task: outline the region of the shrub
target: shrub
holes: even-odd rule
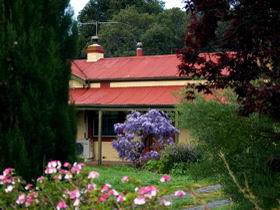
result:
[[[144,170],[145,168],[146,170],[155,172],[160,173],[161,163],[159,160],[150,160],[146,162],[144,166]]]
[[[121,184],[131,184],[136,190],[131,192],[127,190],[124,192],[118,192],[108,183],[94,184],[101,174],[95,171],[86,172],[83,168],[83,163],[75,163],[72,165],[68,163],[61,164],[61,161],[50,161],[46,167],[44,176],[39,177],[35,183],[29,184],[19,177],[15,175],[14,169],[10,168],[5,169],[0,176],[0,209],[55,209],[59,210],[64,209],[135,209],[165,209],[165,206],[172,204],[162,198],[163,193],[155,186],[141,186],[139,181],[132,177],[124,176],[120,181]],[[158,183],[171,181],[171,176],[165,175],[158,180]]]
[[[134,112],[128,115],[125,122],[121,123],[115,124],[115,131],[117,135],[117,139],[113,141],[113,146],[117,151],[120,158],[130,161],[136,166],[140,166],[144,163],[151,159],[159,159],[159,151],[169,144],[173,144],[174,140],[173,138],[179,131],[174,127],[166,114],[157,110],[150,110],[149,112],[142,114],[138,112]]]
[[[236,201],[240,204],[241,209],[252,209],[252,206],[247,198],[240,191],[233,180],[218,153],[222,152],[230,167],[232,172],[243,189],[248,189],[248,185],[251,192],[255,197],[259,205],[264,209],[271,209],[277,207],[280,194],[280,189],[279,168],[277,168],[277,155],[280,154],[279,139],[279,123],[261,115],[252,115],[248,117],[237,116],[236,111],[238,107],[236,104],[220,104],[214,101],[207,102],[201,99],[198,99],[192,103],[186,103],[179,106],[181,127],[189,130],[194,137],[198,139],[202,151],[209,151],[209,161],[212,168],[220,175],[226,192]],[[202,167],[201,174],[208,174],[207,167]]]
[[[190,145],[178,144],[168,145],[161,153],[160,164],[160,172],[163,173],[169,173],[175,166],[176,168],[176,164],[185,165],[184,167],[189,164],[192,163],[199,161],[200,157],[201,156],[199,151],[194,147]]]

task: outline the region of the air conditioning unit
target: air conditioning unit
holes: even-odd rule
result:
[[[76,152],[77,156],[85,160],[86,161],[87,161],[92,158],[93,158],[92,153],[92,148],[91,144],[89,140],[83,139],[85,140],[77,140],[76,143]]]

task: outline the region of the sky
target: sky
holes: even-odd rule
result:
[[[70,3],[74,9],[75,11],[75,16],[77,16],[80,10],[82,10],[85,5],[89,0],[71,0]],[[174,7],[178,7],[182,8],[183,7],[182,0],[164,0],[165,2],[165,8],[168,9]]]

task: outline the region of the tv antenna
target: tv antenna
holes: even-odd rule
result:
[[[97,41],[98,41],[99,37],[98,36],[98,25],[107,24],[122,24],[130,26],[130,25],[125,23],[114,21],[90,21],[92,22],[78,23],[81,25],[95,25],[95,35],[91,37],[92,40]]]

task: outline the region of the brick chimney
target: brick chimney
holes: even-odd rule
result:
[[[101,59],[104,58],[104,50],[102,46],[96,43],[94,44],[92,44],[88,46],[87,51],[87,62],[96,62]]]
[[[136,50],[136,56],[144,56],[143,45],[141,42],[138,42],[136,46],[137,47]]]

